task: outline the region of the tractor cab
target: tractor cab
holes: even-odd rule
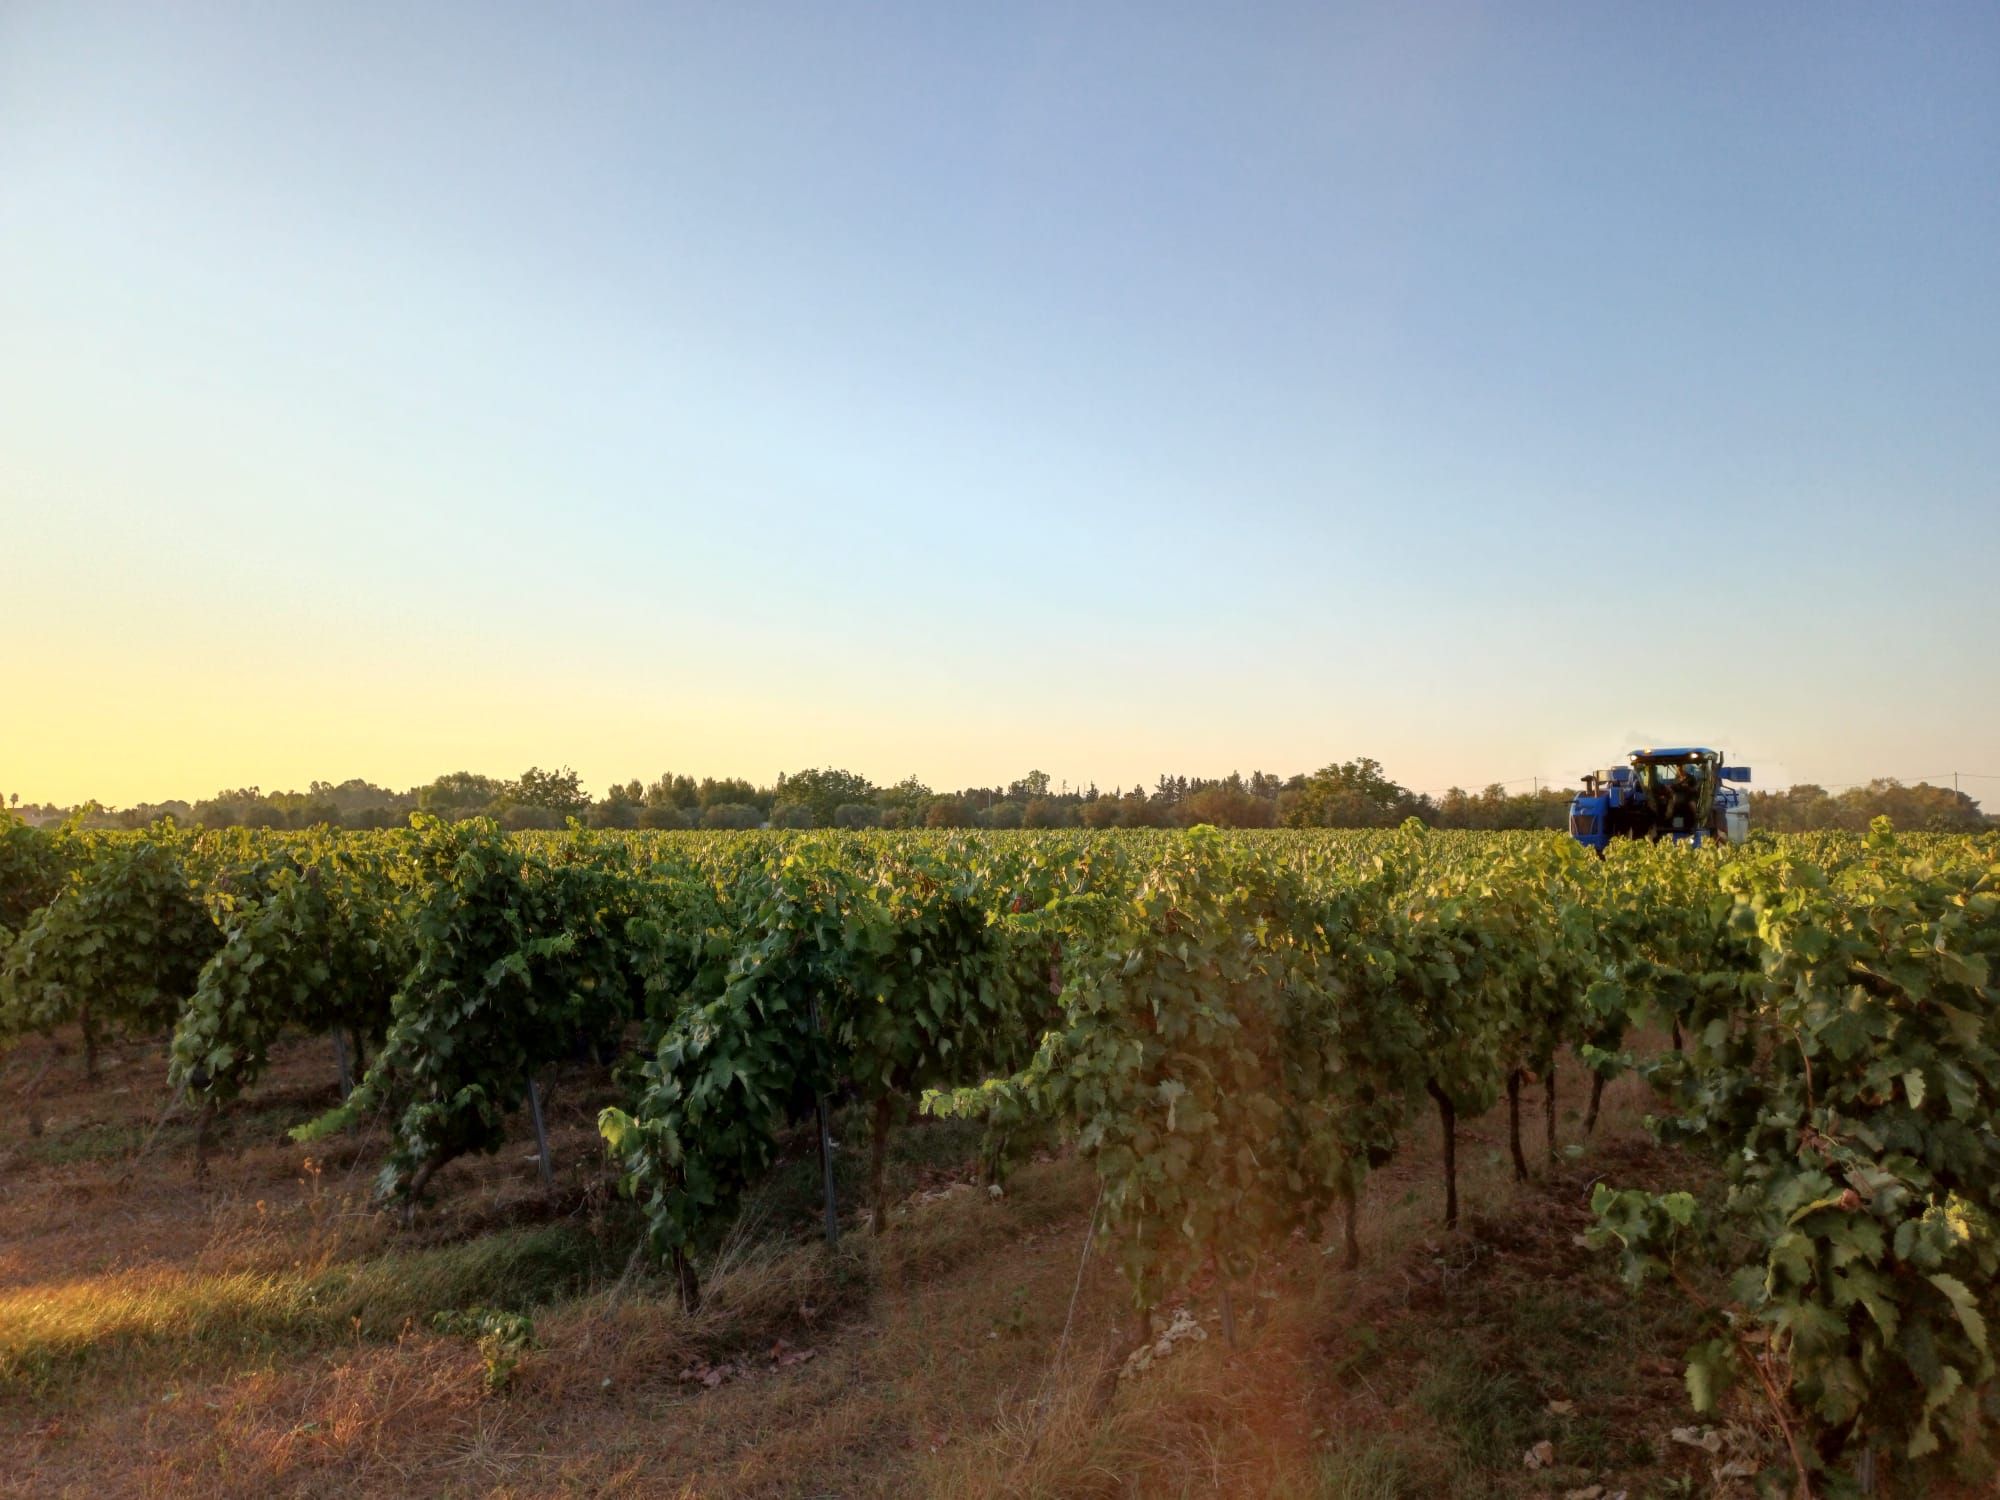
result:
[[[1720,757],[1708,751],[1682,751],[1652,752],[1632,757],[1632,767],[1639,794],[1651,815],[1652,826],[1680,837],[1685,832],[1698,838],[1700,830],[1710,821],[1706,815],[1712,805]]]
[[[1710,838],[1740,843],[1748,834],[1747,799],[1730,783],[1748,784],[1750,769],[1724,765],[1722,753],[1699,746],[1632,750],[1627,765],[1584,775],[1584,791],[1571,802],[1569,831],[1583,844],[1601,852],[1613,837],[1667,838],[1699,845]]]

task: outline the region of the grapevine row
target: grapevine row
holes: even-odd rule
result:
[[[1605,1080],[1630,1065],[1634,1027],[1672,1033],[1676,1049],[1642,1065],[1667,1106],[1661,1134],[1715,1152],[1729,1185],[1712,1203],[1599,1187],[1600,1235],[1635,1281],[1722,1262],[1739,1271],[1689,1372],[1698,1405],[1737,1381],[1770,1397],[1806,1471],[1970,1451],[1996,1370],[1985,1332],[1996,1311],[2000,993],[1994,988],[2000,848],[1992,837],[1795,835],[1732,852],[1624,844],[1595,859],[1561,836],[1367,832],[956,835],[503,834],[490,825],[416,819],[411,829],[369,834],[46,833],[0,822],[0,1034],[77,1025],[92,1055],[103,1035],[171,1035],[170,1078],[210,1109],[253,1087],[281,1031],[333,1033],[366,1068],[352,1092],[305,1136],[381,1118],[390,1137],[380,1191],[412,1212],[454,1156],[497,1149],[548,1068],[583,1055],[619,1059],[627,1094],[600,1122],[608,1152],[645,1223],[643,1242],[698,1297],[698,1265],[776,1159],[788,1129],[840,1101],[868,1124],[874,1225],[886,1222],[882,1169],[889,1134],[914,1106],[984,1122],[996,1166],[1025,1140],[1065,1136],[1102,1182],[1097,1231],[1143,1310],[1210,1274],[1225,1296],[1298,1233],[1318,1238],[1338,1212],[1351,1262],[1355,1195],[1429,1109],[1444,1127],[1446,1220],[1457,1220],[1457,1122],[1508,1103],[1513,1164],[1525,1176],[1522,1103],[1543,1103],[1543,1152],[1555,1153],[1559,1079],[1589,1078],[1588,1130]]]

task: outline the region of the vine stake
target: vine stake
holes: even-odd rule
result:
[[[537,1145],[539,1174],[545,1191],[554,1187],[554,1177],[543,1109],[542,1093],[538,1081],[531,1078],[529,1083],[528,1098]]]

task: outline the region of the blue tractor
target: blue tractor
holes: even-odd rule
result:
[[[1585,775],[1584,790],[1570,802],[1570,832],[1580,843],[1601,853],[1613,837],[1664,838],[1698,845],[1712,838],[1738,844],[1748,836],[1748,798],[1740,788],[1751,781],[1750,768],[1724,765],[1722,752],[1696,747],[1638,749],[1630,753],[1629,764]]]

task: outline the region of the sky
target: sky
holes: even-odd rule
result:
[[[1101,786],[1374,756],[1411,788],[1576,776],[1646,742],[1716,744],[1769,784],[2000,770],[2000,9],[1985,4],[869,5],[127,5],[0,3],[0,795],[123,803],[360,776],[400,788],[452,771],[572,765],[590,786],[668,771],[758,778],[817,764],[951,788],[1045,772]]]

